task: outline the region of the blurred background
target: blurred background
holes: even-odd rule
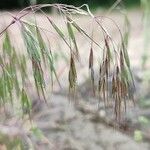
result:
[[[14,9],[14,8],[18,9],[23,7],[28,6],[31,4],[35,4],[50,3],[57,3],[70,4],[76,6],[77,6],[81,5],[85,3],[89,5],[89,6],[93,8],[102,7],[109,7],[116,1],[114,0],[75,0],[77,1],[71,0],[1,0],[0,4],[0,8],[3,9]],[[124,5],[129,7],[130,6],[140,6],[140,0],[124,0],[123,3]]]
[[[124,22],[126,17],[128,19],[130,28],[129,33],[128,51],[131,63],[131,67],[135,82],[136,89],[132,90],[132,86],[130,92],[134,93],[136,105],[134,106],[129,104],[129,108],[125,116],[125,120],[120,127],[115,129],[114,122],[115,124],[114,116],[112,113],[112,108],[104,108],[103,104],[100,104],[101,108],[98,112],[97,109],[97,98],[93,97],[87,67],[89,51],[89,46],[86,40],[75,30],[77,42],[78,42],[81,57],[83,56],[82,66],[78,66],[78,71],[81,77],[78,77],[79,83],[79,91],[80,96],[79,100],[80,102],[78,106],[70,105],[67,98],[68,86],[68,62],[69,62],[65,44],[55,35],[48,33],[46,33],[52,45],[58,74],[59,74],[60,81],[64,90],[59,89],[58,85],[54,86],[54,93],[49,96],[49,107],[40,101],[32,88],[29,88],[33,102],[33,110],[32,114],[33,124],[27,119],[21,120],[20,117],[21,115],[13,110],[7,109],[0,106],[0,150],[21,150],[25,148],[18,149],[18,142],[21,138],[23,148],[25,145],[27,150],[31,148],[38,150],[131,150],[150,150],[150,43],[150,0],[122,0],[120,4],[113,10],[107,14],[108,9],[117,1],[113,0],[0,0],[0,31],[7,25],[10,23],[12,14],[17,14],[19,10],[25,7],[36,4],[55,3],[60,3],[78,6],[84,4],[88,4],[92,12],[96,15],[108,15],[108,17],[114,20],[123,33],[125,29]],[[21,37],[16,24],[10,28],[10,31],[13,41],[12,43],[20,48],[20,52],[23,49]],[[109,19],[105,18],[102,22],[115,41],[118,42],[119,36],[118,30]],[[51,15],[57,25],[61,27],[63,33],[67,33],[65,26],[62,22],[62,18],[57,11],[50,13],[47,11],[48,15]],[[83,29],[88,32],[91,28],[88,17],[84,16],[77,16],[76,20]],[[37,13],[36,20],[40,26],[48,31],[52,29],[44,17],[39,13]],[[26,16],[26,20],[32,21],[35,16],[33,14]],[[6,135],[1,134],[2,129],[7,130]],[[94,36],[99,40],[100,40],[101,33]],[[98,62],[98,58],[95,57],[95,62]],[[95,49],[95,55],[99,55],[96,51]],[[99,69],[95,68],[95,73]],[[23,134],[27,132],[27,136]],[[3,114],[5,110],[6,115]],[[17,137],[17,140],[13,137]]]

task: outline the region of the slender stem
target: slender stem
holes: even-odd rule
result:
[[[16,20],[12,20],[10,24],[4,29],[0,32],[0,36],[2,36],[5,31],[12,25],[16,22]]]

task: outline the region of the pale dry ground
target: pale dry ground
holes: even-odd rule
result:
[[[38,142],[33,138],[33,141],[39,144],[36,148],[36,150],[41,150],[39,149],[48,150],[86,150],[137,150],[139,149],[146,150],[150,149],[149,144],[147,143],[137,143],[130,137],[124,134],[109,127],[105,126],[101,120],[95,123],[93,118],[96,116],[93,113],[90,106],[90,111],[84,111],[68,103],[67,98],[62,96],[56,95],[52,95],[49,108],[46,107],[45,104],[40,104],[40,108],[37,114],[33,117],[39,128],[43,131],[45,136],[49,139],[50,143],[49,145]],[[132,69],[140,70],[141,63],[140,63],[143,46],[142,14],[140,11],[135,10],[127,12],[131,23],[131,34],[129,42],[129,57],[130,55]],[[90,46],[86,40],[79,35],[78,36],[78,40],[81,58],[81,65],[78,65],[78,69],[79,75],[78,79],[79,84],[83,83],[88,76],[88,58]],[[52,47],[52,51],[58,53],[62,50],[69,59],[69,50],[65,44],[58,38],[57,34],[52,33],[48,33],[47,35]],[[60,60],[56,63],[58,73],[60,77],[60,82],[65,89],[68,85],[68,61]],[[13,25],[11,28],[11,36],[13,37],[12,42],[16,48],[17,46],[20,52],[24,51],[23,41],[22,41],[20,36],[20,32],[16,29],[18,25]],[[105,20],[105,26],[109,31],[116,43],[119,39],[119,35],[117,30],[111,22]],[[123,30],[123,16],[118,13],[113,13],[108,16],[117,22],[116,23],[120,26],[121,30]],[[51,26],[44,18],[44,17],[38,14],[37,17],[37,22],[39,22],[39,26],[51,31]],[[87,17],[79,17],[78,21],[85,30],[90,31],[91,27]],[[0,30],[6,25],[10,22],[10,16],[1,13],[0,20]],[[65,34],[64,24],[58,15],[53,17],[57,24],[61,26],[61,27]],[[95,65],[99,64],[98,63],[98,59],[100,56],[101,50],[95,47]],[[95,27],[96,31],[95,31],[94,35],[97,40],[101,40],[102,34],[97,34],[97,28]],[[57,82],[53,90],[59,91]],[[98,15],[104,15],[102,11],[95,13]],[[93,109],[98,109],[94,104]],[[11,12],[15,14],[17,12]],[[58,44],[55,44],[57,40]],[[59,56],[61,60],[62,56]]]

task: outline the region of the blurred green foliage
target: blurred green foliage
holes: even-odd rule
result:
[[[93,8],[102,7],[108,7],[112,5],[116,0],[74,0],[76,1],[72,0],[1,0],[0,3],[0,9],[3,9],[18,8],[27,6],[31,4],[50,3],[60,3],[73,5],[78,6],[86,3],[87,4],[91,7]],[[126,6],[134,6],[134,5],[138,6],[140,4],[140,0],[122,0],[122,4]]]
[[[134,133],[134,140],[137,142],[141,142],[143,138],[142,131],[138,130],[135,130]]]
[[[0,3],[0,9],[10,9],[24,7],[30,5],[30,0],[1,0]]]

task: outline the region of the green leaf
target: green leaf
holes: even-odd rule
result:
[[[61,38],[65,40],[65,36],[61,30],[60,30],[58,26],[57,28],[57,26],[48,16],[47,18],[48,20],[51,24],[55,30],[59,35]]]
[[[76,57],[79,58],[79,52],[77,44],[74,33],[72,28],[72,24],[69,22],[67,22],[67,27],[69,35],[69,36],[74,44],[76,51]]]
[[[21,102],[23,111],[26,110],[29,114],[31,110],[31,102],[27,95],[25,90],[23,89],[25,88],[22,88],[21,97]]]
[[[46,56],[45,58],[46,50],[46,45],[42,37],[38,28],[39,27],[36,27],[37,37],[38,42],[42,56],[45,66],[46,64]]]
[[[37,38],[39,43],[40,49],[41,49],[44,62],[46,63],[46,61],[48,61],[50,68],[51,75],[52,81],[52,87],[53,85],[53,73],[55,77],[60,87],[61,87],[57,74],[55,69],[54,64],[53,56],[51,50],[48,51],[48,49],[44,41],[38,28],[37,29]]]
[[[3,44],[3,49],[4,55],[7,54],[9,56],[11,56],[12,50],[12,48],[9,35],[7,31],[5,33],[5,38]]]
[[[22,28],[22,33],[26,48],[27,48],[28,55],[29,55],[31,60],[33,57],[35,61],[36,60],[38,63],[40,60],[40,50],[38,42],[35,36],[34,35],[35,33],[28,27],[30,26],[23,25]]]
[[[101,46],[92,38],[80,27],[77,23],[67,16],[67,20],[72,23],[73,26],[81,33],[82,33],[94,43],[99,47],[101,48]]]

